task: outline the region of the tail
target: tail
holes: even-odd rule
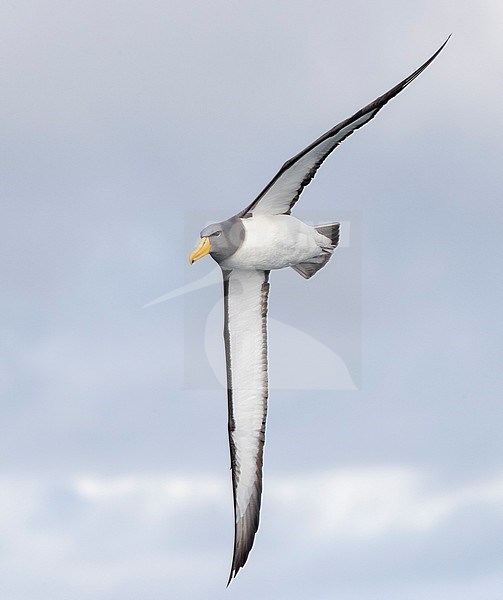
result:
[[[315,227],[316,231],[322,235],[330,239],[332,248],[332,250],[336,248],[339,242],[340,234],[340,223],[334,223],[330,224],[322,225]]]
[[[340,223],[333,223],[315,227],[316,231],[330,240],[330,244],[323,248],[323,255],[317,259],[317,262],[311,262],[301,263],[292,266],[293,269],[305,278],[308,279],[314,275],[318,271],[328,262],[334,250],[338,246],[340,235]]]

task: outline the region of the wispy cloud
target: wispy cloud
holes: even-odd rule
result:
[[[14,577],[29,574],[32,582],[54,579],[61,589],[80,588],[85,598],[149,581],[169,591],[183,589],[195,564],[198,572],[195,597],[203,597],[208,585],[222,586],[218,574],[226,569],[232,533],[231,490],[228,478],[196,474],[165,473],[110,476],[82,473],[64,478],[2,478],[0,482],[0,524],[3,534],[2,570]],[[387,541],[397,534],[434,546],[437,533],[450,520],[459,518],[466,510],[500,519],[503,503],[503,473],[485,479],[457,485],[438,485],[438,479],[411,467],[382,466],[319,472],[313,475],[271,475],[266,482],[262,537],[289,548],[288,555],[295,564],[296,549],[309,547],[314,556],[326,547],[348,550],[365,544],[375,553],[373,541],[379,540],[378,548],[385,548]],[[266,543],[256,553],[259,564],[268,558],[276,561]],[[283,561],[281,569],[288,569],[287,561]]]
[[[384,466],[326,471],[312,475],[270,476],[266,483],[266,497],[269,508],[286,525],[295,514],[297,524],[323,537],[342,536],[349,538],[376,537],[400,530],[412,533],[431,530],[458,511],[471,507],[492,507],[503,511],[503,473],[484,480],[461,485],[440,487],[436,479],[423,472],[410,467],[392,467]],[[3,477],[0,499],[2,520],[8,529],[13,519],[28,530],[33,519],[41,518],[43,514],[58,509],[58,503],[48,504],[45,500],[56,493],[63,503],[72,501],[79,505],[78,516],[83,508],[87,511],[106,511],[120,509],[132,509],[138,519],[188,518],[193,511],[207,511],[218,505],[226,506],[231,485],[226,478],[196,474],[186,475],[164,473],[151,475],[135,474],[108,477],[90,474],[78,474],[63,480],[11,479]]]

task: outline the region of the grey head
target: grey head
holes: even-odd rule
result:
[[[220,263],[234,254],[243,243],[245,236],[245,229],[240,218],[235,216],[225,221],[209,225],[202,230],[200,234],[201,238],[208,238],[211,246],[210,254],[217,263]]]

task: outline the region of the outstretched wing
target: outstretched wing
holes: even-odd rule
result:
[[[386,103],[398,94],[425,70],[441,51],[449,40],[449,36],[442,46],[420,67],[408,77],[384,94],[354,114],[331,129],[298,154],[286,162],[272,180],[249,206],[238,215],[242,218],[260,214],[290,214],[292,208],[299,198],[304,188],[308,185],[327,156],[343,141],[356,130],[370,121]]]
[[[266,321],[269,286],[269,271],[224,270],[224,334],[226,355],[229,421],[228,425],[233,488],[235,527],[234,551],[229,583],[246,561],[258,529],[262,487],[262,466],[268,391],[267,346],[267,328]]]

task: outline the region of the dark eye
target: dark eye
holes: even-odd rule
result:
[[[217,237],[221,235],[221,231],[218,231],[214,233],[214,236]]]

